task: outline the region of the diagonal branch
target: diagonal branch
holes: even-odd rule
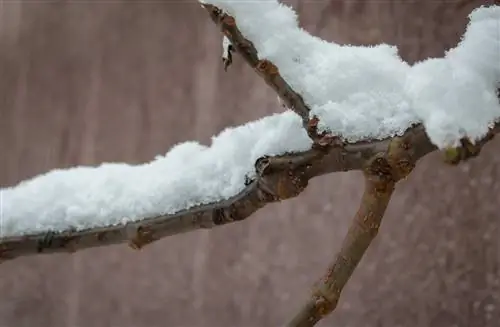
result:
[[[287,326],[292,327],[313,327],[317,322],[336,308],[341,293],[367,249],[378,233],[381,222],[394,190],[397,181],[407,176],[413,168],[415,163],[410,143],[402,139],[395,138],[386,153],[378,153],[369,160],[364,170],[365,182],[365,190],[358,210],[344,240],[340,251],[324,277],[318,283],[315,291],[309,300]]]
[[[338,140],[325,133],[318,133],[317,129],[318,119],[314,116],[311,120],[309,116],[311,110],[304,101],[301,95],[294,91],[291,87],[280,74],[277,66],[267,59],[259,59],[258,53],[253,43],[244,37],[238,28],[234,18],[215,6],[208,4],[203,4],[202,7],[206,9],[214,23],[218,25],[223,33],[231,43],[232,48],[239,53],[246,63],[255,70],[260,77],[276,92],[285,105],[299,115],[302,119],[303,125],[309,136],[313,141],[314,145],[322,147],[333,143]]]
[[[418,142],[411,133],[407,132],[403,137],[391,139],[385,151],[376,153],[367,161],[363,170],[365,178],[365,189],[361,203],[334,262],[330,265],[326,274],[319,282],[311,297],[289,323],[287,327],[311,327],[324,317],[335,310],[342,291],[358,265],[367,249],[378,233],[382,220],[397,182],[407,177],[411,172],[419,159],[427,153],[428,149],[421,138]],[[483,146],[492,139],[500,129],[498,122],[483,139],[473,144],[469,140],[463,139],[460,147],[451,149],[445,153],[445,160],[452,165],[478,156]]]

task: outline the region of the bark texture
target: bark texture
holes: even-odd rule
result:
[[[183,140],[196,139],[205,142],[226,126],[238,124],[281,110],[273,92],[237,55],[227,73],[222,69],[220,32],[197,2],[116,1],[60,1],[56,2],[10,1],[0,3],[0,185],[6,186],[54,168],[111,161],[143,162]],[[268,327],[282,325],[308,298],[312,283],[323,274],[342,241],[363,192],[362,173],[337,173],[311,182],[307,190],[297,198],[262,209],[251,219],[209,231],[198,231],[161,240],[137,252],[125,246],[91,249],[80,253],[20,258],[0,265],[0,324],[7,326],[79,326]],[[500,318],[500,159],[498,138],[486,146],[480,157],[455,168],[443,165],[437,153],[422,160],[408,179],[397,186],[378,235],[343,292],[336,311],[317,326],[477,326],[496,327]],[[289,1],[300,12],[302,25],[313,34],[342,43],[373,44],[382,41],[399,45],[402,56],[410,61],[441,55],[457,42],[465,27],[466,15],[473,8],[492,1],[377,1],[373,0],[325,1]]]

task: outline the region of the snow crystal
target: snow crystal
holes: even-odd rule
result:
[[[274,0],[262,0],[257,2],[226,0],[207,0],[236,18],[237,23],[243,34],[254,43],[261,59],[267,58],[276,64],[284,78],[303,98],[320,120],[320,127],[349,141],[384,138],[402,133],[414,123],[423,123],[430,138],[440,148],[456,144],[459,139],[466,136],[473,140],[482,137],[491,123],[500,117],[500,105],[496,92],[500,84],[500,6],[482,7],[472,11],[466,33],[457,47],[447,52],[444,58],[432,58],[411,66],[401,60],[395,47],[383,44],[374,47],[344,46],[324,41],[307,33],[298,27],[296,14],[292,9]],[[100,226],[114,225],[181,211],[197,205],[219,201],[235,195],[244,188],[245,175],[254,176],[254,162],[260,157],[310,149],[311,142],[302,127],[301,119],[289,110],[234,128],[228,128],[213,139],[210,147],[194,142],[187,142],[176,145],[164,156],[160,156],[151,162],[135,166],[126,164],[106,163],[98,167],[79,167],[63,170],[55,170],[0,191],[0,232],[2,236],[28,234],[47,231],[78,230]]]

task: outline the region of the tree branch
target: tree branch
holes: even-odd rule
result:
[[[317,127],[319,120],[315,115],[311,120],[309,114],[311,110],[305,103],[301,95],[294,91],[290,85],[286,82],[280,74],[277,66],[267,59],[259,59],[257,51],[253,43],[242,35],[236,24],[234,17],[224,13],[221,9],[209,4],[203,4],[202,7],[206,9],[214,23],[219,26],[224,36],[229,39],[234,50],[239,53],[246,63],[257,72],[257,73],[278,95],[285,105],[299,115],[302,119],[303,125],[306,130],[308,135],[313,141],[315,146],[321,147],[335,143],[340,143],[339,139],[323,132],[318,134]],[[225,69],[231,62],[225,61]]]
[[[66,252],[73,252],[87,248],[110,245],[128,242],[132,248],[138,249],[161,238],[194,230],[213,227],[244,220],[266,204],[294,197],[301,193],[311,178],[335,172],[363,169],[367,161],[378,153],[386,153],[393,139],[386,139],[378,141],[365,141],[343,146],[328,146],[323,149],[313,149],[304,152],[287,154],[281,156],[261,158],[255,163],[257,178],[249,183],[239,194],[225,200],[193,207],[174,214],[155,217],[137,217],[136,221],[123,225],[107,226],[77,231],[52,232],[29,235],[0,238],[0,260],[3,261],[21,256],[45,253]],[[419,125],[407,131],[402,138],[412,147],[412,158],[414,162],[436,149],[425,133],[423,126]],[[490,136],[475,145],[479,149],[500,130],[500,123],[491,130]],[[463,161],[473,156],[462,156]],[[469,153],[458,149],[457,153]]]
[[[408,175],[415,166],[415,156],[411,145],[406,139],[394,138],[386,153],[377,153],[367,162],[364,170],[365,182],[365,190],[358,210],[344,240],[340,251],[324,277],[319,282],[312,296],[288,325],[288,327],[313,327],[317,322],[336,308],[341,293],[372,241],[378,233],[381,222],[397,182]]]

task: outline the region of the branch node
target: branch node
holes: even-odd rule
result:
[[[316,295],[315,297],[314,295],[315,301],[315,305],[318,309],[317,310],[319,317],[323,317],[327,315],[333,311],[336,307],[338,302],[338,297],[336,298],[329,299],[327,298],[323,295]]]
[[[237,218],[232,211],[232,207],[231,206],[227,208],[223,208],[215,209],[213,213],[213,219],[212,219],[215,225],[221,225],[229,223],[246,218],[246,217],[239,219],[237,219]]]
[[[393,175],[396,182],[407,177],[413,170],[415,168],[416,160],[414,157],[414,150],[410,142],[407,138],[403,137],[395,137],[390,141],[387,153],[387,158],[388,162],[391,166]]]
[[[265,156],[258,159],[255,164],[256,170],[258,174],[261,178],[259,182],[259,188],[266,193],[271,195],[275,201],[288,199],[296,196],[302,192],[308,184],[308,178],[305,173],[308,165],[302,165],[297,167],[293,167],[293,162],[279,157],[269,157]]]
[[[315,114],[313,117],[305,121],[304,126],[306,130],[308,135],[313,141],[313,146],[312,144],[313,149],[324,150],[332,146],[344,146],[344,142],[342,141],[340,137],[331,134],[326,132],[318,133],[318,129],[319,119]]]
[[[444,152],[444,159],[445,163],[452,165],[456,165],[463,161],[467,161],[469,159],[477,157],[480,153],[482,148],[482,143],[473,143],[468,139],[464,138],[460,140],[461,145],[457,147],[445,149]],[[495,134],[488,133],[484,139],[485,142],[491,140]]]
[[[235,26],[236,25],[236,21],[235,21],[234,17],[233,17],[229,15],[225,14],[222,16],[221,23],[222,23],[224,28],[230,28]]]
[[[210,4],[202,4],[202,7],[206,9],[209,13],[212,19],[216,21],[218,22],[216,23],[221,23],[222,18],[224,18],[220,16],[223,14],[222,10],[217,7]]]
[[[263,156],[256,160],[255,164],[255,168],[258,175],[261,176],[267,175],[270,171],[271,165],[270,161],[269,156]]]
[[[396,180],[395,179],[393,168],[389,163],[384,153],[378,153],[369,159],[365,167],[364,172],[367,182],[373,183],[377,191],[385,192],[389,184],[394,184]]]
[[[144,246],[149,244],[156,240],[153,235],[153,231],[146,227],[140,226],[136,229],[135,235],[128,243],[131,248],[135,250],[139,250],[143,248]]]
[[[37,251],[38,253],[42,253],[46,248],[50,248],[56,235],[56,233],[52,231],[48,231],[48,232],[44,234],[43,238],[41,238],[38,242],[37,247]]]
[[[256,66],[256,70],[257,70],[259,74],[263,75],[263,76],[272,78],[277,75],[279,74],[279,70],[277,66],[270,61],[266,59],[262,59],[264,60],[259,60]]]

